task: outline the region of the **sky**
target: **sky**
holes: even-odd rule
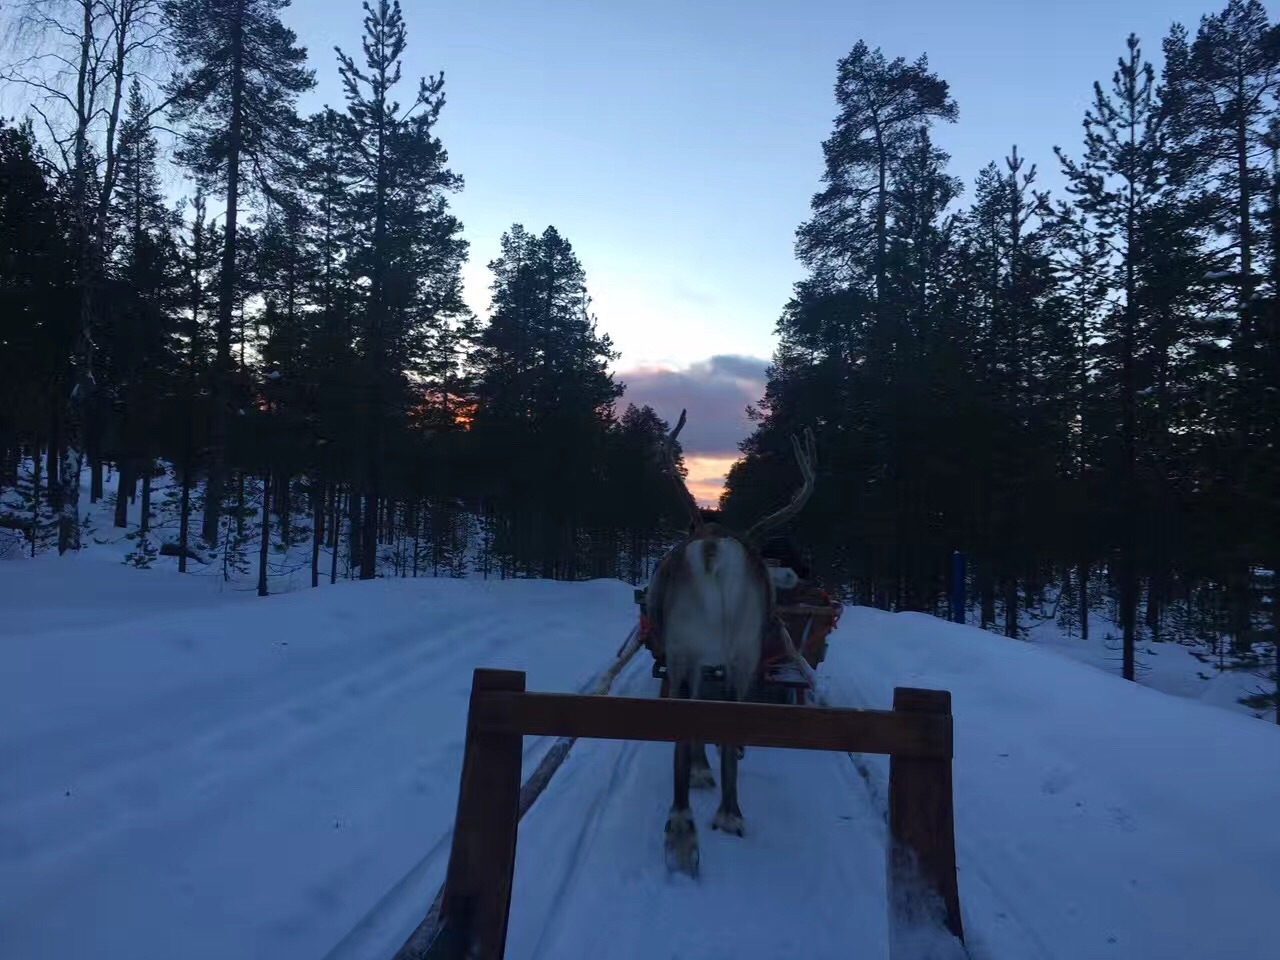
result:
[[[685,448],[695,495],[710,502],[750,428],[745,407],[761,398],[777,318],[802,274],[792,242],[822,175],[821,144],[832,128],[836,63],[861,39],[891,57],[928,55],[931,69],[948,82],[959,107],[959,122],[935,128],[935,141],[952,155],[950,169],[970,187],[981,166],[1004,158],[1013,146],[1039,169],[1039,188],[1061,187],[1054,144],[1079,155],[1082,119],[1096,80],[1108,81],[1130,30],[1140,35],[1147,57],[1160,68],[1160,41],[1175,20],[1194,30],[1202,14],[1219,11],[1226,0],[1076,0],[1070,3],[1029,3],[1007,0],[513,0],[406,0],[403,8],[408,32],[401,99],[412,98],[418,77],[444,71],[447,102],[437,129],[466,188],[450,200],[471,245],[464,277],[468,302],[482,317],[488,313],[490,270],[503,231],[517,221],[538,234],[550,223],[571,242],[584,266],[598,324],[622,354],[613,371],[626,386],[623,402],[649,403],[671,424],[689,406]],[[357,0],[295,0],[282,16],[308,50],[319,84],[299,104],[303,112],[344,104],[333,46],[360,57],[363,12]]]
[[[516,221],[537,232],[554,223],[582,259],[598,323],[622,353],[614,372],[628,386],[623,401],[648,402],[670,423],[688,406],[687,449],[692,487],[703,502],[715,499],[724,472],[750,429],[744,408],[761,397],[776,321],[802,271],[793,254],[793,236],[822,177],[821,142],[832,129],[835,64],[861,38],[891,57],[928,55],[931,68],[950,83],[960,120],[936,131],[936,140],[952,154],[951,169],[970,189],[978,169],[1007,155],[1012,145],[1039,167],[1040,187],[1060,187],[1054,144],[1079,153],[1082,118],[1096,80],[1108,81],[1130,30],[1138,34],[1151,61],[1160,66],[1160,41],[1175,20],[1194,28],[1202,14],[1220,10],[1221,0],[1077,0],[1068,4],[1030,4],[1008,0],[865,2],[861,0],[542,0],[412,0],[404,5],[409,44],[404,60],[406,79],[444,71],[447,101],[438,130],[466,189],[452,200],[472,246],[465,283],[469,302],[483,316],[488,307],[489,270],[502,232]],[[362,14],[357,4],[296,0],[284,17],[309,49],[319,84],[303,106],[341,103],[333,46],[358,54]]]

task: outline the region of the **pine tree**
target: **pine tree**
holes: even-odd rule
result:
[[[0,120],[0,316],[0,421],[0,489],[19,486],[21,465],[29,454],[34,471],[22,515],[5,520],[26,533],[34,550],[47,515],[41,513],[41,450],[47,443],[51,465],[57,466],[58,431],[64,411],[75,318],[78,304],[75,282],[74,210],[50,173],[51,164],[38,145],[30,122],[14,125]],[[57,511],[59,487],[57,474],[44,473],[49,511]]]
[[[255,190],[270,190],[298,130],[292,104],[297,96],[315,84],[312,73],[305,67],[306,53],[278,17],[291,0],[169,0],[165,8],[175,40],[175,53],[183,68],[170,83],[175,120],[183,124],[185,145],[178,155],[205,186],[221,190],[226,200],[225,228],[218,296],[209,473],[203,528],[205,542],[216,543],[225,477],[225,450],[231,392],[233,315],[239,294],[240,205]]]
[[[544,577],[564,573],[592,491],[592,473],[603,449],[604,435],[613,418],[613,403],[623,390],[607,370],[617,355],[608,336],[599,334],[589,308],[583,268],[570,244],[551,226],[538,237],[517,223],[501,238],[501,255],[489,264],[494,274],[490,315],[477,338],[474,362],[476,369],[476,435],[493,464],[498,456],[523,464],[519,474],[511,477],[501,493],[507,512],[504,522],[522,531],[516,544],[500,539],[499,548],[526,559],[536,555]]]
[[[1265,7],[1256,0],[1230,0],[1219,14],[1203,16],[1193,41],[1182,26],[1176,24],[1165,42],[1167,90],[1172,109],[1170,130],[1185,172],[1182,178],[1183,194],[1190,202],[1203,204],[1202,229],[1207,226],[1218,238],[1228,259],[1227,269],[1210,268],[1211,278],[1234,286],[1236,323],[1223,332],[1227,350],[1208,343],[1203,353],[1206,364],[1216,367],[1222,385],[1217,391],[1218,428],[1229,445],[1217,454],[1234,464],[1218,485],[1224,524],[1231,531],[1229,588],[1233,635],[1241,639],[1250,631],[1250,565],[1262,547],[1256,540],[1256,495],[1266,489],[1265,468],[1256,463],[1258,445],[1251,440],[1266,423],[1254,418],[1266,404],[1256,362],[1258,347],[1255,319],[1265,315],[1255,300],[1268,274],[1261,261],[1266,248],[1267,138],[1275,112],[1275,96],[1280,86],[1280,28],[1269,23]]]
[[[165,404],[156,402],[170,393],[175,343],[172,319],[177,297],[177,252],[173,242],[174,217],[165,205],[159,183],[158,145],[150,125],[154,111],[145,99],[139,81],[131,86],[126,114],[120,130],[116,190],[112,205],[116,267],[119,283],[109,355],[111,367],[109,394],[113,397],[120,468],[115,524],[124,528],[127,496],[131,496],[137,479],[142,481],[141,530],[144,537],[149,528],[151,480]]]
[[[890,191],[894,168],[917,146],[918,130],[936,120],[955,121],[958,111],[945,82],[929,72],[926,55],[909,64],[901,57],[889,62],[878,48],[873,50],[860,40],[837,67],[836,98],[839,111],[832,136],[823,144],[826,188],[812,199],[814,215],[798,232],[798,253],[802,261],[824,280],[840,284],[872,282],[877,297],[883,297],[889,234]]]
[[[1109,313],[1113,325],[1108,333],[1118,371],[1120,430],[1116,476],[1119,489],[1119,603],[1123,644],[1123,676],[1135,680],[1135,644],[1138,579],[1136,556],[1138,545],[1137,514],[1140,508],[1137,481],[1137,402],[1136,359],[1139,349],[1139,281],[1146,252],[1142,242],[1142,222],[1168,185],[1161,106],[1157,94],[1153,67],[1143,60],[1138,38],[1131,33],[1127,41],[1127,55],[1119,59],[1110,94],[1095,82],[1094,102],[1084,119],[1086,152],[1083,165],[1070,160],[1060,148],[1055,148],[1079,206],[1091,219],[1117,256],[1119,276],[1114,285],[1124,300]]]
[[[362,481],[364,505],[360,575],[363,580],[376,576],[379,501],[382,494],[384,462],[388,454],[388,417],[394,413],[401,418],[407,405],[405,373],[424,352],[424,338],[448,319],[464,313],[459,272],[467,250],[459,221],[448,211],[447,194],[462,188],[462,179],[448,168],[448,156],[435,130],[445,102],[443,74],[421,79],[413,99],[406,108],[394,99],[407,37],[399,1],[376,0],[364,3],[364,68],[339,50],[339,69],[347,99],[344,127],[352,159],[350,200],[354,239],[349,255],[349,270],[362,281],[364,322],[361,334],[365,429]]]

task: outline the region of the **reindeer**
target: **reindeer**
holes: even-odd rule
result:
[[[747,698],[758,673],[766,635],[774,618],[774,583],[756,545],[760,534],[783,523],[802,508],[813,490],[815,454],[812,431],[806,429],[804,447],[794,435],[791,440],[804,482],[789,504],[759,521],[742,535],[705,520],[675,467],[674,444],[687,419],[685,410],[663,446],[666,467],[677,486],[692,521],[689,535],[663,558],[651,578],[646,603],[652,629],[662,638],[668,697],[698,699],[704,667],[723,667],[726,698],[735,702]],[[715,786],[703,743],[682,740],[675,745],[673,802],[665,828],[665,852],[668,868],[697,876],[700,856],[689,800],[690,786]],[[735,744],[720,744],[721,799],[711,827],[738,836],[745,834],[737,793],[737,773],[740,748]]]

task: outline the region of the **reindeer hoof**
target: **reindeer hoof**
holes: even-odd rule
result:
[[[671,812],[665,828],[665,858],[668,871],[684,873],[694,877],[698,875],[700,858],[696,830],[691,811]]]
[[[690,787],[694,789],[710,789],[715,787],[715,779],[710,767],[695,767],[690,770]]]
[[[745,831],[743,817],[738,813],[730,813],[722,809],[718,809],[712,821],[712,828],[733,835],[740,837],[744,836]]]

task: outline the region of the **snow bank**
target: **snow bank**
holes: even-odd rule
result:
[[[0,632],[0,955],[16,958],[74,956],[86,948],[103,958],[229,957],[313,960],[358,949],[388,957],[414,928],[444,875],[457,791],[471,672],[475,665],[527,669],[531,688],[575,691],[607,664],[635,620],[630,587],[618,582],[567,584],[533,581],[390,580],[344,584],[267,599],[216,594],[206,580],[65,559],[6,564],[0,584],[6,614]],[[530,770],[550,742],[528,740],[525,757]]]
[[[1208,651],[1206,644],[1195,647],[1172,641],[1155,641],[1141,635],[1148,632],[1143,625],[1135,649],[1136,678],[1139,684],[1158,691],[1192,699],[1240,714],[1274,722],[1274,712],[1253,710],[1239,702],[1243,698],[1274,686],[1269,679],[1249,671],[1221,669],[1215,664],[1201,659]],[[1031,625],[1026,634],[1033,643],[1061,655],[1119,676],[1122,669],[1122,649],[1118,626],[1094,610],[1090,617],[1090,636],[1087,641],[1072,632],[1064,632],[1051,616]]]
[[[955,786],[960,888],[967,936],[974,957],[1063,958],[1256,958],[1273,938],[1272,910],[1279,892],[1280,833],[1273,828],[1280,805],[1280,728],[1133,684],[1026,644],[919,614],[894,614],[848,607],[820,673],[832,703],[888,708],[895,685],[945,688],[952,692],[956,731]],[[859,760],[880,803],[887,788],[887,758],[869,757]]]

